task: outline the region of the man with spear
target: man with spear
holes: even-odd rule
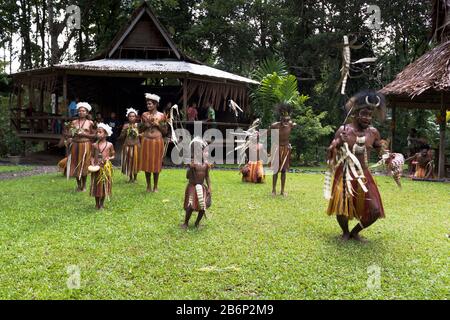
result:
[[[385,216],[380,194],[368,167],[368,160],[372,149],[376,149],[380,153],[382,145],[380,135],[377,129],[371,126],[372,117],[378,113],[383,118],[385,106],[385,98],[374,90],[368,90],[360,92],[348,100],[345,106],[347,113],[346,123],[348,117],[352,117],[352,122],[339,128],[328,150],[328,163],[334,174],[333,185],[331,191],[326,183],[325,188],[325,196],[329,201],[327,215],[336,215],[339,224],[343,232],[342,240],[352,239],[362,241],[359,232],[373,224],[376,220]],[[355,218],[360,222],[349,232],[348,221]]]

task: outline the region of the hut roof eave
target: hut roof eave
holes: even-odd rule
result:
[[[260,84],[257,81],[228,72],[204,65],[196,64],[184,61],[172,60],[140,60],[118,59],[101,59],[97,60],[54,65],[53,68],[47,68],[28,70],[13,74],[11,76],[17,76],[27,74],[36,74],[55,70],[78,71],[109,72],[131,72],[154,73],[183,74],[201,77],[251,84]]]
[[[413,98],[425,92],[437,92],[450,91],[450,72],[449,68],[450,58],[450,40],[434,48],[409,65],[402,71],[397,76],[393,81],[381,89],[380,92],[388,96],[394,96],[401,95]]]

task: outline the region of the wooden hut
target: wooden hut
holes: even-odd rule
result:
[[[233,98],[245,111],[249,111],[249,86],[258,83],[250,79],[205,65],[188,57],[179,50],[169,34],[156,17],[149,6],[145,2],[136,9],[128,23],[123,27],[105,50],[88,61],[60,64],[44,68],[29,70],[12,74],[14,90],[10,100],[12,114],[11,123],[22,139],[40,141],[54,142],[60,138],[60,125],[68,116],[67,105],[76,97],[93,105],[96,112],[100,112],[104,117],[113,111],[123,118],[126,108],[133,107],[141,111],[145,109],[144,92],[158,93],[162,98],[160,108],[168,102],[176,103],[186,109],[189,102],[197,102],[199,107],[211,104],[216,110],[218,125],[226,125],[236,121],[227,107],[227,101]]]
[[[450,0],[435,0],[433,4],[433,11],[432,15],[433,21],[433,35],[440,44],[409,65],[401,72],[397,76],[393,81],[379,91],[388,97],[388,106],[392,109],[393,117],[392,136],[395,137],[395,112],[397,108],[438,110],[439,114],[438,118],[440,131],[440,137],[439,154],[437,159],[438,171],[438,178],[441,179],[445,178],[447,170],[450,166],[446,158],[445,141],[446,119],[446,111],[450,110],[450,26],[447,22],[448,13],[450,9]]]

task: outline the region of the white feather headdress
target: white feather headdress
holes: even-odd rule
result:
[[[112,135],[113,132],[111,127],[107,124],[103,123],[99,123],[97,126],[97,128],[100,128],[104,129],[107,134],[108,137]]]
[[[146,93],[145,96],[145,97],[147,100],[151,100],[155,101],[159,103],[161,98],[159,98],[161,97],[155,94]]]
[[[77,104],[76,109],[78,110],[80,108],[85,108],[89,113],[92,109],[92,108],[89,103],[85,102],[80,102],[78,103]]]
[[[138,113],[138,111],[133,108],[127,108],[126,115],[127,118],[130,113],[135,113],[137,117]]]

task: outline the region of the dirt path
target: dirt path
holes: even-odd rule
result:
[[[2,180],[6,180],[19,178],[24,177],[37,175],[58,172],[58,170],[57,166],[37,166],[33,168],[34,169],[24,171],[6,172],[0,173],[0,181]]]

